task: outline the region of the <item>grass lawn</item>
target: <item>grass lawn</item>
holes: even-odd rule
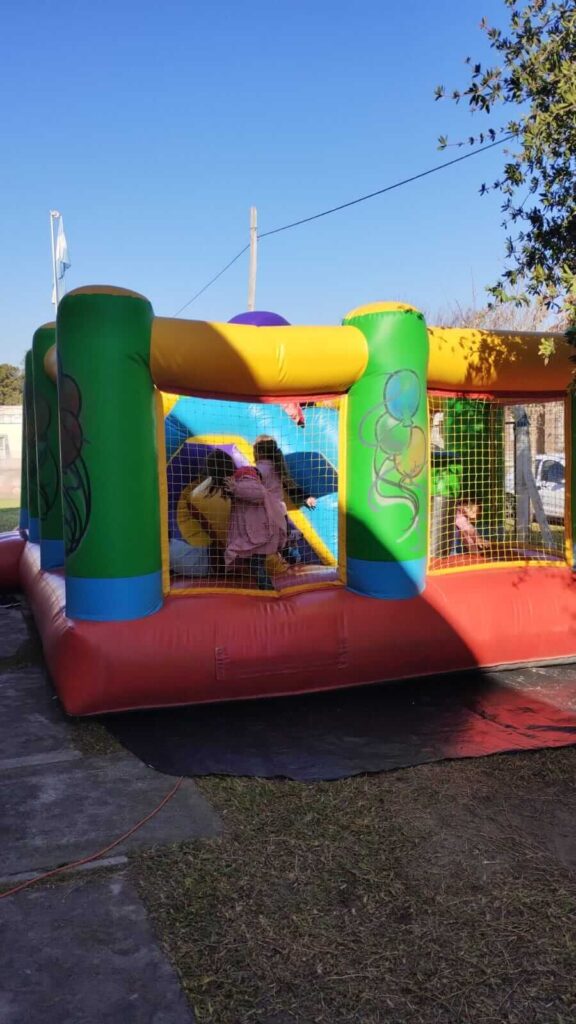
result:
[[[244,779],[207,779],[199,785],[223,816],[228,830],[223,838],[137,855],[131,870],[194,1007],[199,1024],[543,1024],[572,1024],[576,1019],[576,838],[574,834],[576,748],[535,753],[457,761],[330,783],[310,784]]]
[[[0,532],[10,531],[18,526],[19,518],[19,507],[13,505],[6,502],[0,502]]]

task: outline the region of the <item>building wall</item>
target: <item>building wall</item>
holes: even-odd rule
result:
[[[0,501],[18,504],[20,493],[21,454],[22,438],[22,406],[0,406]]]

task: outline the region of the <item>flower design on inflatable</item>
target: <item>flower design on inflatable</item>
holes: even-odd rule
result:
[[[38,467],[40,471],[39,478],[40,520],[45,521],[57,500],[60,486],[60,475],[59,464],[51,449],[48,436],[51,423],[52,415],[49,403],[43,395],[39,394],[36,398],[36,422]]]
[[[75,379],[69,375],[61,373],[59,379],[60,426],[64,514],[64,528],[66,552],[68,556],[76,551],[86,533],[90,519],[91,505],[91,487],[87,468],[82,455],[82,449],[86,442],[83,433],[80,417],[82,406],[81,392]]]
[[[25,405],[27,411],[24,424],[28,454],[28,471],[31,480],[35,480],[37,471],[37,461],[32,457],[36,444],[35,421],[35,411],[33,405],[32,385],[28,381],[27,376],[25,386]]]
[[[389,507],[393,505],[404,504],[410,510],[410,520],[407,528],[399,540],[407,538],[418,523],[420,511],[420,497],[415,486],[426,465],[426,437],[424,432],[415,422],[422,398],[422,389],[417,375],[413,370],[401,369],[388,375],[384,385],[382,402],[369,410],[360,423],[360,441],[366,446],[374,449],[372,484],[369,495],[369,501],[372,507]]]

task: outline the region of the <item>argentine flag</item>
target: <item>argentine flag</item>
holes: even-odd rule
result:
[[[58,280],[63,280],[66,271],[71,265],[68,249],[67,239],[65,235],[62,216],[57,213],[58,221],[58,226],[54,253],[56,276]],[[52,303],[56,305],[56,299],[55,288],[53,288],[52,297]]]

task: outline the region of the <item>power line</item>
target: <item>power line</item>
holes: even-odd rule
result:
[[[358,204],[425,177],[445,168],[458,163],[501,144],[511,138],[510,134],[490,144],[473,150],[461,156],[437,165],[417,174],[399,181],[391,185],[365,195],[316,214],[259,234],[259,239],[271,236],[312,221],[322,218],[331,214]]]
[[[461,162],[504,143],[513,136],[507,135],[500,139],[455,158],[437,165],[417,174],[401,180],[383,188],[313,215],[298,220],[268,231],[258,234],[259,240],[288,230],[319,219],[379,196]],[[212,278],[181,307],[173,316],[177,316],[189,306],[226,272],[250,247],[249,242]]]
[[[209,281],[184,304],[173,316],[177,316],[182,312],[190,305],[201,295],[233,265],[249,248],[249,243],[248,243]]]

